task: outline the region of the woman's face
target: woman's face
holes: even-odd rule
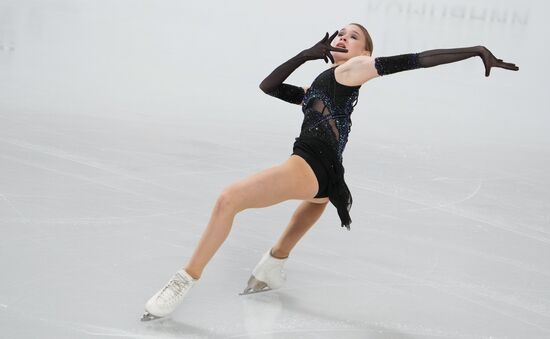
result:
[[[360,28],[354,25],[348,25],[340,29],[337,36],[332,40],[331,45],[337,47],[346,48],[349,52],[341,52],[331,51],[332,55],[334,59],[334,64],[340,64],[344,62],[353,57],[361,55],[371,55],[370,51],[365,51],[366,42],[366,38]]]

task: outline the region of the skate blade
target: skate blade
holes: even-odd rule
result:
[[[141,321],[149,321],[157,319],[162,318],[154,315],[146,311],[142,316]]]
[[[273,290],[271,288],[267,288],[262,290],[255,290],[247,288],[242,292],[238,294],[241,295],[245,295],[257,293],[265,292]]]
[[[239,295],[244,295],[256,293],[265,292],[272,290],[265,282],[258,280],[252,275],[249,279],[247,286],[244,290],[243,292],[239,293]]]

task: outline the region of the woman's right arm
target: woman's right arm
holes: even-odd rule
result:
[[[269,95],[294,104],[301,104],[302,101],[305,94],[303,88],[294,85],[283,83],[294,70],[307,61],[307,60],[302,51],[294,57],[290,59],[278,67],[260,83],[259,88],[265,93]]]
[[[348,52],[344,49],[331,46],[330,44],[339,31],[337,31],[330,38],[327,32],[325,37],[312,47],[302,51],[295,56],[276,68],[270,75],[263,80],[259,86],[262,91],[267,94],[291,103],[297,104],[301,104],[303,98],[305,94],[304,88],[283,83],[293,71],[308,60],[323,59],[328,62],[329,57],[333,63],[334,61],[330,51]]]

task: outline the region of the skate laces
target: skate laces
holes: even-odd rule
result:
[[[166,304],[171,304],[177,301],[180,296],[182,295],[186,288],[190,286],[190,281],[179,273],[176,273],[173,278],[169,281],[159,294],[158,298],[163,300]]]

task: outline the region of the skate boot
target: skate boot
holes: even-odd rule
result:
[[[271,255],[271,249],[265,253],[254,269],[251,276],[248,281],[247,286],[240,295],[244,295],[254,293],[263,292],[282,287],[286,280],[286,274],[282,267],[288,258],[280,259],[276,258]]]
[[[191,288],[198,280],[193,278],[183,269],[181,269],[175,273],[175,274],[164,287],[160,290],[148,300],[145,306],[145,312],[140,321],[147,321],[157,319],[165,316],[171,313],[182,301],[184,297]]]

